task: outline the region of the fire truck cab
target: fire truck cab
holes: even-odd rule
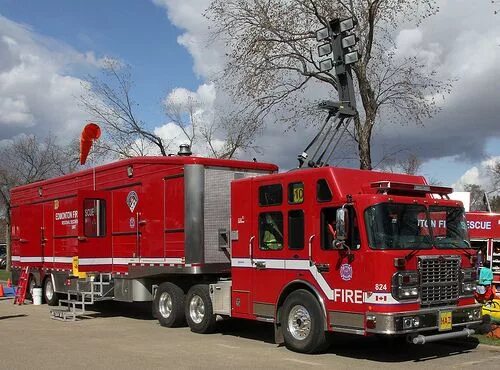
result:
[[[278,336],[292,349],[304,352],[313,351],[324,344],[324,330],[362,335],[379,334],[393,335],[410,334],[413,343],[423,343],[445,337],[471,335],[467,327],[481,320],[480,306],[475,303],[473,296],[476,275],[475,264],[476,253],[468,243],[464,212],[461,203],[446,198],[451,189],[427,185],[422,177],[341,168],[323,167],[233,181],[232,186],[232,260],[232,293],[231,304],[233,316],[275,322]],[[430,336],[423,336],[425,332],[441,332]]]

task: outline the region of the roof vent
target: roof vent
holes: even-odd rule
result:
[[[188,156],[192,155],[191,149],[189,144],[181,144],[179,148],[179,152],[177,154],[180,156]]]

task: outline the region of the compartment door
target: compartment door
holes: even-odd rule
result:
[[[170,175],[164,179],[164,210],[165,214],[164,221],[164,235],[165,233],[164,256],[167,258],[179,258],[184,257],[184,192],[184,178],[183,174]]]
[[[110,219],[109,215],[110,203],[110,196],[109,192],[101,191],[80,191],[78,194],[78,247],[77,251],[78,261],[78,270],[82,272],[88,272],[92,271],[101,272],[110,272],[112,269],[112,247],[110,233]]]

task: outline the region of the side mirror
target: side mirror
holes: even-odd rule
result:
[[[343,207],[336,211],[336,240],[339,241],[344,241],[347,239],[348,235],[348,230],[349,230],[348,226],[349,218],[348,209]]]

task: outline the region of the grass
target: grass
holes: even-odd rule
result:
[[[500,346],[500,339],[496,339],[488,337],[485,335],[474,335],[474,337],[478,339],[481,344],[491,345],[496,346]]]
[[[0,270],[0,280],[6,281],[9,278],[11,278],[11,273],[4,270]]]

